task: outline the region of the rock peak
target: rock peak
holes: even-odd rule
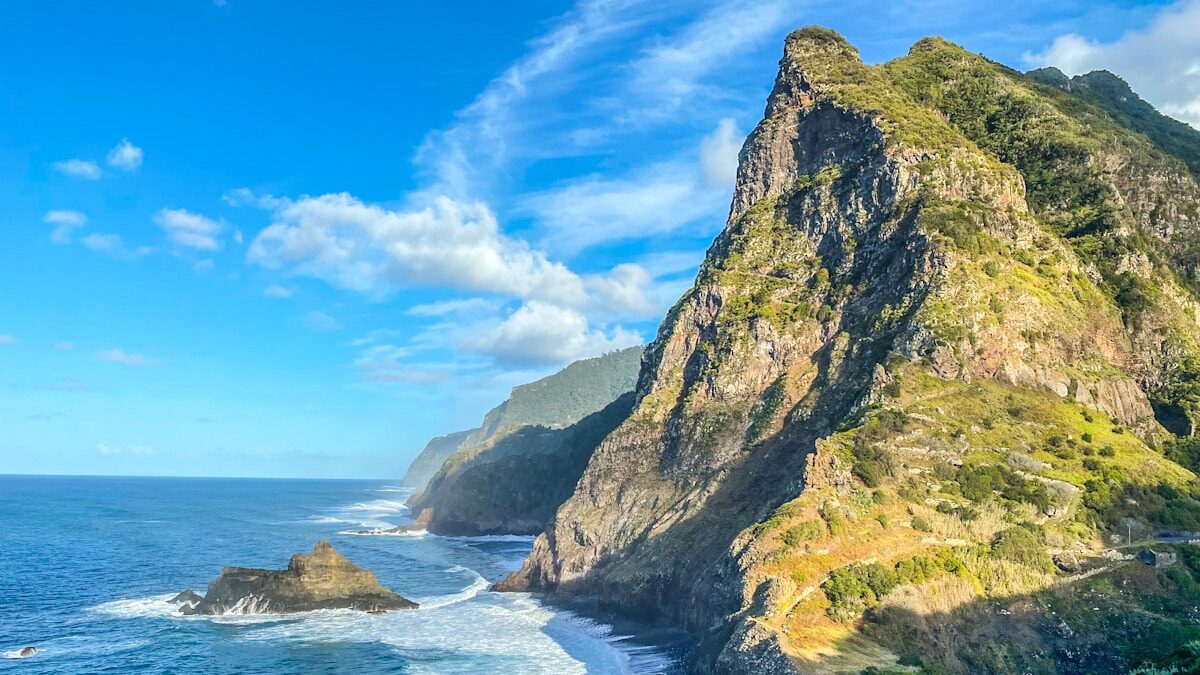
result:
[[[838,32],[822,26],[812,25],[795,30],[787,36],[785,43],[785,59],[805,59],[820,55],[842,59],[849,59],[855,61],[860,61],[858,50],[852,45]]]

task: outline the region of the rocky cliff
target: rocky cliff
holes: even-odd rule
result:
[[[541,531],[557,507],[569,496],[596,445],[629,413],[642,351],[633,347],[573,363],[554,375],[514,388],[510,398],[487,414],[479,428],[462,439],[421,491],[408,500],[416,521],[409,529],[425,529],[440,534],[466,535],[485,534],[534,534]]]
[[[416,490],[423,489],[449,456],[461,447],[464,441],[478,430],[472,429],[435,437],[430,440],[409,466],[402,481],[402,486]]]
[[[819,27],[790,34],[764,117],[744,144],[728,223],[707,254],[694,285],[670,311],[643,360],[633,411],[596,449],[571,497],[561,506],[521,570],[498,587],[598,597],[613,609],[683,625],[699,637],[694,670],[743,673],[850,672],[905,663],[956,672],[1072,672],[1064,653],[1083,654],[1090,672],[1120,672],[1135,647],[1114,640],[1085,649],[1065,638],[1058,644],[1034,618],[983,621],[987,608],[1017,603],[1063,583],[1050,555],[1095,560],[1113,533],[1200,522],[1193,475],[1154,449],[1170,441],[1159,420],[1187,435],[1197,417],[1197,269],[1193,263],[1200,187],[1180,160],[1100,107],[934,38],[918,42],[905,58],[869,67],[840,35]]]

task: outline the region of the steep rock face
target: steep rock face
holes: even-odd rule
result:
[[[973,68],[983,61],[941,41],[920,42],[909,59],[867,68],[840,35],[811,27],[790,35],[766,113],[743,147],[728,225],[711,247],[693,288],[670,311],[644,358],[634,411],[595,451],[573,495],[558,511],[521,570],[497,587],[600,596],[618,610],[680,622],[701,638],[694,667],[733,672],[787,672],[795,668],[777,610],[813,596],[773,566],[780,552],[758,540],[774,510],[804,495],[823,495],[834,508],[860,490],[859,461],[899,472],[901,461],[864,460],[834,433],[893,401],[922,401],[911,389],[928,374],[937,382],[987,382],[1048,407],[1053,399],[1152,436],[1160,434],[1147,393],[1178,358],[1162,358],[1118,302],[1109,279],[1046,222],[1058,207],[1044,191],[1028,198],[1022,173],[982,146],[990,139],[912,91],[911,80],[954,85],[955,60]],[[912,475],[927,475],[929,457],[954,467],[968,450],[940,440],[915,454]],[[1139,440],[1128,448],[1150,475],[1184,482],[1190,474],[1155,457]],[[1178,285],[1168,287],[1166,309],[1154,309],[1178,326],[1192,297]],[[1153,161],[1128,163],[1132,175],[1147,176],[1171,161],[1143,147]],[[1049,423],[1035,437],[1013,422],[1013,437],[1040,444],[1056,432]],[[1129,226],[1166,231],[1138,218],[1134,190],[1127,193]],[[924,416],[934,426],[952,421],[940,406]],[[1069,509],[1071,491],[1049,482]],[[928,546],[911,535],[903,546]],[[955,390],[955,401],[976,395]],[[902,377],[907,362],[918,370]]]
[[[355,609],[363,611],[380,611],[418,608],[417,604],[403,598],[379,584],[372,572],[359,568],[332,548],[328,541],[320,540],[310,553],[293,555],[286,570],[272,570],[236,567],[226,567],[210,587],[200,603],[180,607],[184,614],[288,613],[321,609]]]
[[[438,475],[425,492],[410,504],[417,516],[410,529],[423,529],[443,535],[536,534],[542,531],[557,509],[570,495],[598,443],[626,418],[632,407],[634,393],[628,392],[604,408],[563,429],[552,429],[540,426],[525,426],[505,436],[473,457]]]
[[[464,441],[478,430],[471,429],[432,438],[409,466],[402,481],[402,486],[418,490],[423,489],[449,456],[461,447]]]
[[[425,529],[440,534],[531,534],[541,531],[559,504],[569,496],[596,445],[628,412],[641,358],[642,348],[631,348],[572,363],[558,373],[532,383],[515,387],[509,399],[489,412],[480,427],[460,441],[458,448],[446,458],[423,490],[409,499],[408,505],[416,516],[414,523],[401,529]]]

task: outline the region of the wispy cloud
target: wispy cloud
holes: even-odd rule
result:
[[[182,209],[163,208],[155,215],[154,220],[166,233],[172,242],[180,246],[205,251],[215,251],[221,248],[220,234],[224,228],[223,224],[201,215]]]
[[[327,313],[320,311],[311,311],[304,315],[302,322],[308,329],[317,332],[328,332],[341,330],[342,326],[337,320]]]
[[[9,346],[17,345],[19,342],[15,337],[9,334],[0,334],[0,345]]]
[[[142,148],[135,146],[127,139],[123,139],[107,154],[107,162],[109,166],[126,171],[133,171],[140,167],[143,163],[144,155]]]
[[[143,246],[131,247],[126,245],[120,235],[105,233],[92,233],[80,239],[80,243],[92,250],[104,253],[118,259],[131,260],[149,255],[152,251],[151,247]]]
[[[34,389],[41,391],[75,393],[90,391],[91,387],[89,383],[80,379],[72,377],[68,377],[56,382],[50,383],[34,387]]]
[[[262,294],[266,297],[275,298],[290,298],[294,293],[292,289],[276,284],[271,284],[264,289]]]
[[[53,168],[57,171],[65,175],[75,178],[87,180],[97,180],[102,177],[103,173],[99,166],[93,161],[74,158],[69,160],[59,161],[52,164]]]
[[[119,446],[106,443],[99,443],[95,446],[98,453],[105,456],[128,455],[132,455],[144,457],[154,455],[155,451],[153,447],[144,445]]]
[[[408,315],[423,317],[443,317],[449,315],[468,315],[495,312],[499,307],[499,303],[494,300],[482,298],[469,298],[443,301],[414,305],[407,310]]]
[[[421,384],[430,385],[445,382],[452,378],[454,373],[452,366],[441,364],[433,364],[415,365],[403,362],[404,358],[411,354],[408,349],[389,344],[378,344],[367,347],[359,358],[355,360],[354,365],[361,373],[364,382],[380,384]]]
[[[97,354],[99,360],[137,367],[144,366],[161,365],[162,361],[155,358],[148,357],[143,354],[135,352],[127,352],[119,348],[114,348],[102,351]]]
[[[62,245],[71,243],[75,231],[87,222],[87,217],[83,212],[72,210],[56,210],[49,210],[43,217],[44,222],[55,226],[50,235],[51,243]]]
[[[75,347],[74,343],[69,341],[61,341],[55,344],[54,348],[59,351],[66,351],[73,350]]]

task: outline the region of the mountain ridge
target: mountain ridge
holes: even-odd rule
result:
[[[691,664],[696,672],[841,672],[843,666],[890,668],[903,661],[960,673],[1038,663],[1036,648],[998,638],[982,663],[957,647],[931,652],[900,638],[877,610],[905,595],[919,605],[946,588],[965,612],[983,597],[1002,603],[1053,590],[1060,581],[1050,554],[1093,559],[1120,525],[1152,535],[1156,527],[1200,523],[1195,476],[1155,450],[1173,442],[1159,418],[1196,420],[1196,272],[1188,260],[1196,242],[1198,185],[1183,163],[1103,111],[935,37],[917,42],[907,56],[872,67],[835,31],[811,26],[790,34],[763,119],[743,145],[728,224],[709,250],[694,285],[669,312],[643,359],[633,412],[595,450],[572,496],[559,509],[523,566],[497,588],[599,598],[612,609],[684,626],[700,640]],[[1114,641],[1091,652],[1086,663],[1108,673],[1138,646]],[[969,639],[947,627],[957,646]]]

